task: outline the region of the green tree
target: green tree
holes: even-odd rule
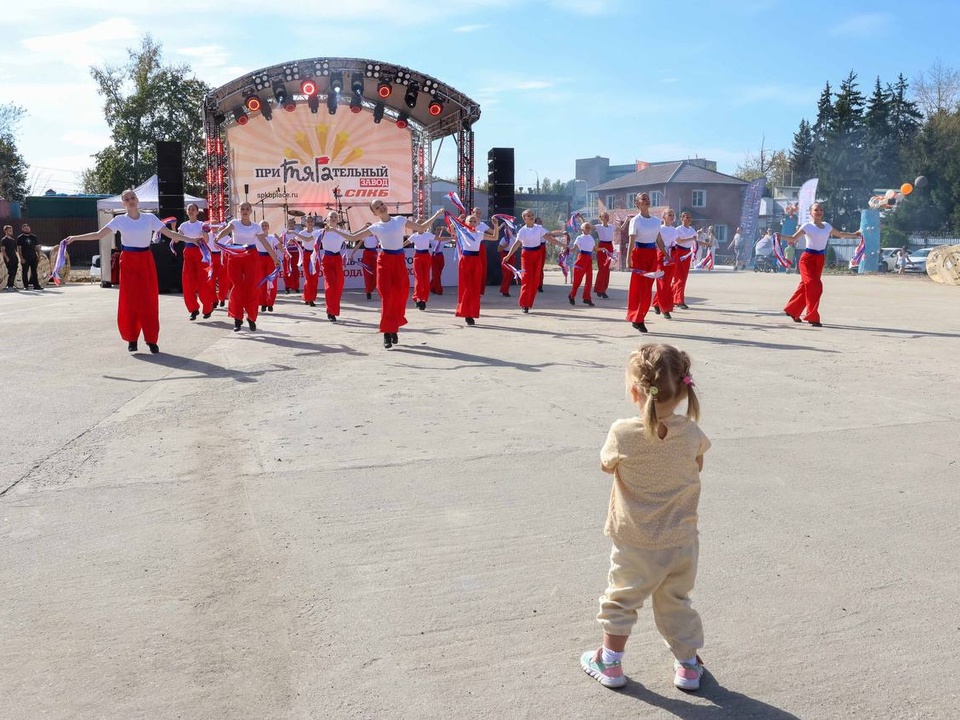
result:
[[[145,34],[138,49],[128,49],[129,62],[121,67],[91,67],[91,73],[99,87],[98,93],[104,98],[105,119],[111,130],[112,144],[95,155],[95,165],[82,173],[82,185],[85,192],[120,193],[124,188],[140,184],[156,171],[156,141],[180,141],[183,147],[184,185],[187,193],[200,194],[205,193],[205,152],[202,107],[202,99],[210,90],[209,86],[194,77],[188,77],[192,71],[188,65],[163,65],[162,46]]]
[[[812,127],[806,119],[802,119],[799,127],[793,138],[793,143],[789,155],[790,185],[798,185],[813,177],[814,170],[813,162],[815,142]]]
[[[860,217],[859,211],[865,204],[869,195],[866,160],[863,152],[865,139],[864,116],[864,97],[858,87],[857,76],[852,70],[841,83],[827,121],[820,123],[821,115],[818,111],[818,122],[822,127],[822,141],[817,144],[814,155],[814,169],[819,180],[818,195],[826,198],[830,204],[832,223],[841,228],[858,226]]]
[[[0,106],[0,199],[15,201],[23,201],[27,194],[27,184],[28,166],[19,152],[16,142],[16,129],[25,112],[24,108],[8,103]]]
[[[886,188],[893,187],[899,174],[899,151],[897,139],[892,129],[892,120],[891,116],[892,100],[890,89],[884,90],[877,76],[873,93],[869,99],[864,117],[864,156],[866,160],[868,182],[871,188]]]
[[[748,153],[738,165],[734,176],[749,182],[766,175],[769,185],[784,185],[790,178],[790,163],[785,150],[771,150],[764,148],[762,144],[758,154]]]

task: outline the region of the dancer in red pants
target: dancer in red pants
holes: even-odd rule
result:
[[[408,228],[416,232],[423,232],[429,229],[435,220],[443,214],[442,208],[424,222],[417,222],[402,216],[391,217],[384,201],[377,199],[369,207],[380,220],[352,235],[351,239],[361,240],[369,236],[376,236],[380,249],[377,260],[377,288],[381,298],[381,317],[379,328],[383,335],[384,347],[388,349],[398,342],[398,329],[406,323],[405,310],[410,291],[410,281],[403,249],[405,232]]]
[[[291,218],[287,220],[287,227],[283,235],[283,248],[282,259],[284,270],[283,276],[285,289],[285,294],[289,294],[292,289],[295,293],[300,291],[300,274],[299,269],[300,247],[297,241],[299,237],[297,232],[295,219]]]
[[[617,228],[609,223],[609,214],[605,211],[599,215],[600,224],[595,227],[598,240],[597,247],[597,270],[595,286],[595,292],[596,296],[606,299],[608,298],[607,292],[610,277],[611,261],[615,251],[614,246],[614,235]]]
[[[480,295],[484,295],[487,282],[488,268],[487,263],[487,259],[484,248],[481,243],[479,251],[480,263],[481,270],[479,279]],[[479,206],[471,209],[471,215],[477,219],[476,229],[482,233],[486,233],[492,229],[487,223],[482,220],[482,213]]]
[[[131,188],[120,194],[127,213],[115,217],[100,230],[65,238],[68,244],[77,241],[99,240],[116,232],[121,233],[120,280],[117,320],[120,335],[128,344],[128,351],[133,352],[138,349],[138,341],[141,331],[151,353],[158,353],[159,321],[158,283],[155,263],[150,248],[154,233],[158,232],[171,239],[187,242],[191,240],[184,235],[168,228],[154,215],[139,212],[137,195]]]
[[[413,298],[418,310],[425,311],[430,293],[430,275],[432,267],[432,256],[431,249],[436,237],[431,231],[412,234],[408,239],[414,248],[413,270],[414,276],[414,285]]]
[[[349,241],[359,241],[361,235],[348,233],[338,229],[340,218],[336,211],[330,211],[326,217],[325,224],[320,236],[317,252],[322,253],[321,266],[324,285],[324,296],[327,318],[331,322],[336,322],[341,310],[341,302],[344,286],[344,266],[343,251]]]
[[[221,226],[210,226],[210,230],[205,232],[205,238],[211,258],[211,270],[208,276],[208,282],[215,306],[225,306],[225,302],[229,294],[230,284],[227,269],[227,256],[223,254],[220,248],[215,241],[216,233]]]
[[[304,277],[303,302],[311,307],[315,307],[319,281],[319,270],[314,268],[313,257],[317,240],[321,234],[321,230],[315,227],[315,218],[311,216],[306,216],[306,228],[298,234],[301,246],[300,260]]]
[[[431,270],[431,279],[430,290],[432,294],[443,295],[442,273],[445,266],[445,258],[443,251],[445,240],[440,236],[444,233],[442,229],[438,229],[437,236],[431,247],[432,252],[431,261],[432,265]]]
[[[251,220],[252,206],[247,201],[239,206],[240,218],[232,220],[218,232],[216,240],[221,241],[228,235],[232,235],[234,244],[223,251],[231,253],[228,268],[233,286],[229,298],[228,313],[234,320],[234,332],[240,331],[245,313],[249,329],[255,332],[259,306],[258,285],[263,278],[257,248],[264,248],[273,258],[275,268],[279,267],[279,261],[260,226]]]
[[[509,252],[512,240],[505,232],[498,245],[498,253],[501,264],[502,279],[500,289],[501,294],[505,297],[510,297],[510,286],[514,283],[516,276],[511,268],[515,269],[515,265],[506,262]]]
[[[367,300],[372,299],[372,294],[377,288],[377,261],[378,257],[377,246],[377,238],[373,236],[369,236],[363,240],[363,248],[361,256],[362,270],[364,282],[364,288]],[[442,294],[442,288],[439,294]]]
[[[571,251],[578,254],[574,265],[571,291],[568,297],[570,304],[574,305],[577,292],[582,281],[584,285],[582,300],[585,305],[593,306],[591,290],[593,275],[593,254],[596,243],[592,234],[593,226],[588,222],[584,222],[581,226],[581,234],[573,242]]]
[[[518,230],[514,242],[504,261],[508,263],[519,246],[521,249],[521,287],[519,305],[525,314],[533,307],[541,280],[545,251],[540,247],[548,242],[563,248],[564,244],[554,238],[564,235],[563,231],[547,231],[540,225],[535,223],[535,213],[528,209],[522,212],[523,225]]]
[[[190,314],[189,319],[193,322],[198,316],[202,307],[204,320],[210,318],[216,301],[209,279],[211,266],[204,262],[201,244],[205,244],[203,223],[198,220],[199,208],[195,203],[190,203],[187,207],[188,220],[180,225],[179,231],[191,240],[185,244],[183,252],[182,287],[185,306]]]
[[[674,225],[676,215],[672,209],[667,208],[661,212],[662,225],[660,229],[660,235],[664,249],[657,252],[657,268],[663,275],[655,280],[656,294],[653,303],[653,309],[656,314],[662,314],[665,319],[672,319],[671,313],[673,309],[673,293],[672,286],[674,278],[675,265],[673,261],[673,249],[676,243],[677,229]]]
[[[275,263],[280,257],[280,239],[270,232],[270,226],[268,220],[263,220],[260,224],[261,230],[265,236],[262,245],[269,245],[273,250],[272,254],[264,249],[258,249],[258,255],[260,266],[260,274],[262,278],[270,275],[275,268]],[[259,285],[259,295],[260,311],[273,312],[278,290],[279,276],[272,280]]]
[[[636,194],[635,205],[640,212],[629,221],[629,237],[632,248],[630,259],[631,274],[626,319],[631,322],[633,327],[642,333],[646,333],[645,318],[651,302],[653,285],[657,267],[657,250],[664,252],[663,242],[660,235],[661,221],[649,215],[650,199],[646,192]]]
[[[465,221],[466,230],[460,234],[460,259],[458,269],[458,301],[455,313],[457,317],[464,317],[467,325],[475,325],[475,319],[480,316],[481,296],[480,287],[486,260],[483,241],[497,241],[499,236],[499,222],[495,219],[493,228],[487,231],[481,229],[477,215],[468,215]]]
[[[823,220],[823,209],[820,203],[814,203],[810,209],[812,220],[804,224],[792,235],[781,236],[793,245],[802,234],[806,237],[806,246],[802,254],[798,265],[800,280],[798,287],[784,308],[784,313],[798,323],[802,322],[801,316],[814,327],[822,327],[819,311],[819,305],[822,292],[821,274],[824,265],[826,248],[830,237],[843,238],[854,238],[863,237],[860,230],[852,233],[839,231]]]
[[[688,212],[682,212],[681,217],[681,225],[677,229],[676,245],[673,250],[675,269],[672,290],[674,304],[675,308],[688,309],[688,305],[685,302],[685,290],[691,265],[695,256],[697,232],[692,226],[692,215]]]

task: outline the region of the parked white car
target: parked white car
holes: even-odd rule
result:
[[[927,257],[935,248],[931,247],[913,251],[909,254],[907,264],[905,268],[905,272],[916,272],[925,273]]]

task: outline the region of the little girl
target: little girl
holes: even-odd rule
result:
[[[699,690],[704,665],[696,653],[703,643],[702,623],[689,598],[696,576],[698,557],[697,511],[703,456],[711,444],[695,422],[699,417],[699,404],[687,354],[665,344],[645,344],[631,354],[626,367],[627,395],[640,409],[640,416],[614,421],[601,452],[601,470],[615,475],[604,533],[613,540],[607,589],[601,599],[598,620],[605,631],[600,649],[583,653],[580,659],[583,670],[607,687],[621,687],[627,682],[620,665],[628,637],[646,598],[651,597],[656,626],[675,657],[674,686],[684,690]],[[685,400],[685,417],[673,412]]]

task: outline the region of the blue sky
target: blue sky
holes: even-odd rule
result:
[[[718,161],[720,171],[732,173],[740,161],[761,147],[788,148],[801,118],[814,119],[817,98],[826,81],[835,86],[852,70],[859,75],[862,91],[869,95],[876,77],[892,83],[901,72],[911,81],[937,61],[960,70],[960,46],[955,40],[960,12],[955,2],[784,2],[761,0],[650,3],[642,0],[326,0],[315,3],[185,0],[133,5],[102,0],[38,0],[7,5],[0,21],[0,102],[15,101],[29,111],[18,132],[18,146],[30,167],[31,190],[77,191],[80,172],[110,140],[101,102],[89,73],[90,65],[121,64],[146,31],[163,44],[166,62],[190,64],[198,77],[215,87],[259,68],[291,60],[324,56],[360,57],[401,64],[432,75],[481,103],[482,118],[476,125],[477,175],[486,175],[486,150],[497,145],[516,148],[516,184],[530,186],[539,178],[571,179],[576,157],[607,156],[614,164],[705,157]],[[437,174],[453,176],[456,162],[450,138],[437,152]]]

